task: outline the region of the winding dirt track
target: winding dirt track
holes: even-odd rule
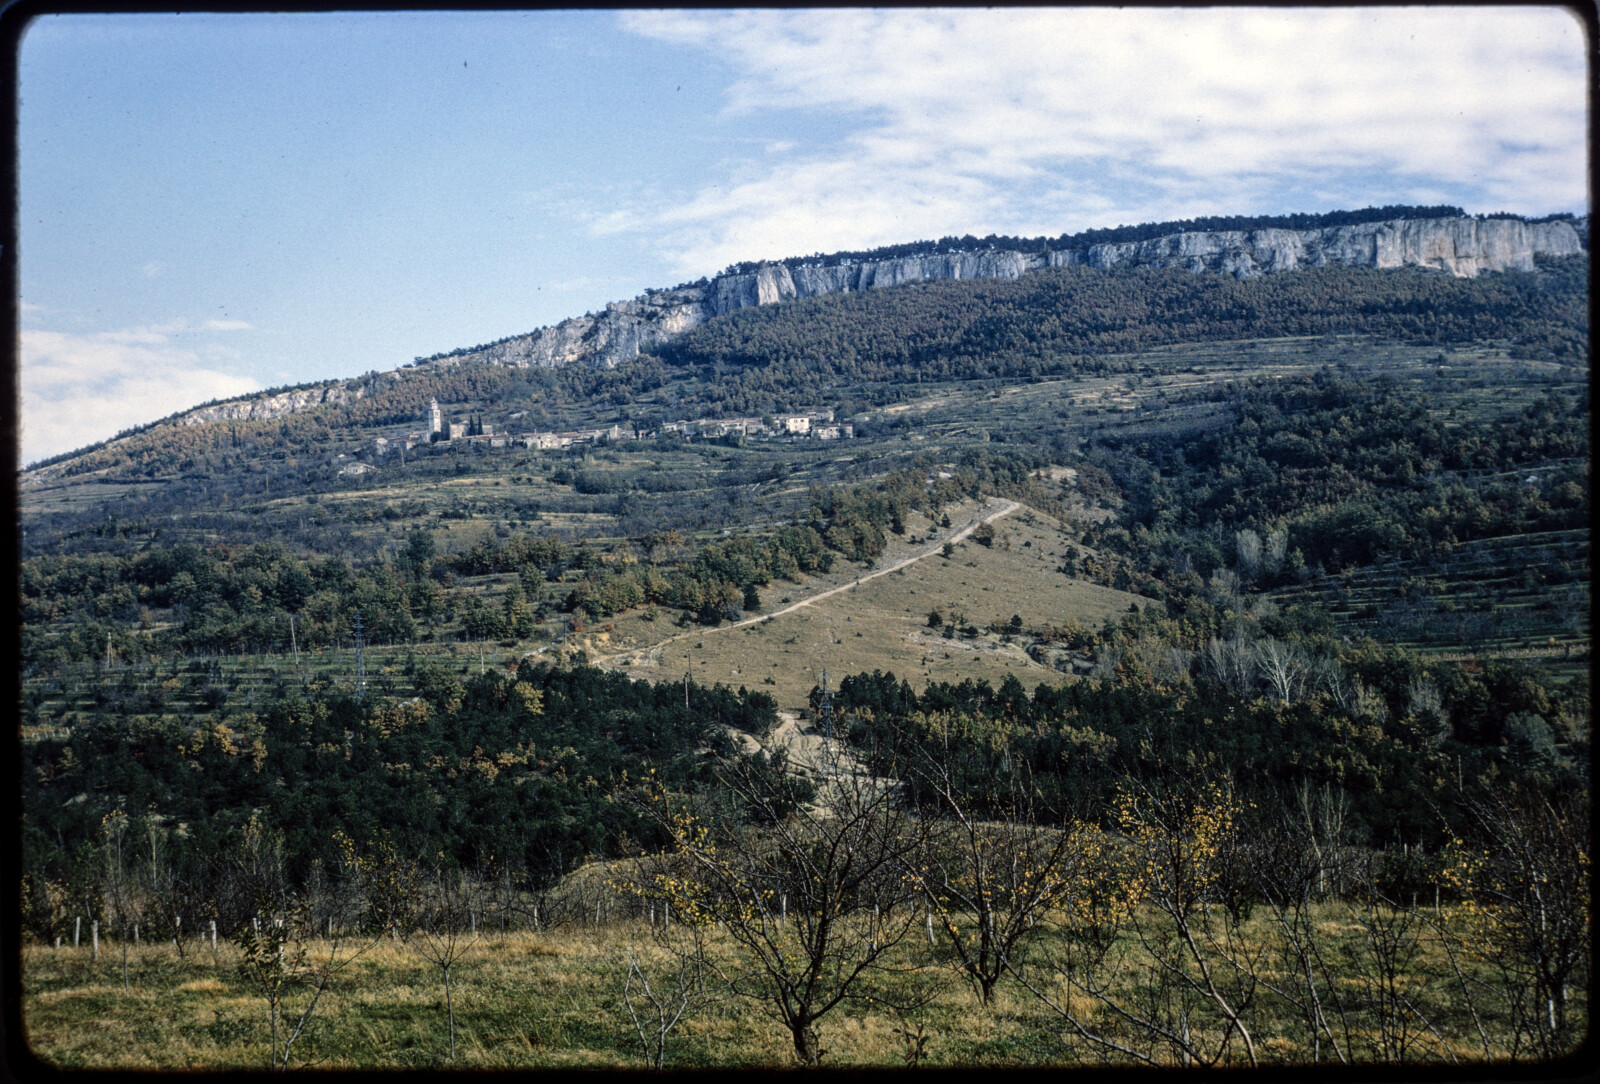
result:
[[[985,516],[974,519],[948,536],[935,541],[932,546],[923,552],[911,555],[881,569],[875,570],[852,581],[808,597],[777,610],[713,628],[700,628],[672,635],[641,651],[637,649],[614,653],[594,660],[596,664],[608,662],[623,656],[657,657],[664,648],[675,641],[689,637],[703,637],[744,627],[797,611],[881,576],[895,572],[923,559],[939,555],[945,545],[964,541],[981,523],[991,523],[1014,512],[1022,506],[1017,502],[1006,500],[999,509]]]
[[[779,710],[779,724],[764,742],[734,731],[735,740],[749,753],[764,747],[771,752],[782,748],[788,752],[791,770],[810,777],[824,788],[819,800],[827,806],[826,790],[841,771],[854,775],[864,774],[864,768],[842,744],[823,737],[797,711]],[[624,656],[658,656],[671,642],[691,636],[702,637],[747,626],[797,611],[878,577],[895,572],[923,559],[941,554],[944,546],[965,540],[981,523],[991,523],[1014,512],[1021,506],[1018,502],[1005,500],[1001,507],[985,516],[977,517],[945,537],[936,540],[926,550],[775,611],[714,628],[695,629],[668,637],[641,652],[636,649],[601,657],[595,662],[602,663]],[[882,780],[884,786],[892,785],[892,781]]]

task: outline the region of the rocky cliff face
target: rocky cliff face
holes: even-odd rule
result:
[[[362,398],[367,393],[364,384],[351,381],[334,383],[314,388],[294,390],[274,395],[263,395],[248,399],[234,400],[196,409],[177,417],[176,425],[196,425],[219,421],[265,420],[284,416],[327,404],[341,404]]]
[[[1530,224],[1518,220],[1458,218],[1383,222],[1306,231],[1274,230],[1181,234],[1142,242],[1096,245],[1080,251],[1051,254],[1052,262],[1106,268],[1129,265],[1223,272],[1246,277],[1310,266],[1341,265],[1384,269],[1414,266],[1471,278],[1484,271],[1532,270],[1534,255],[1576,255],[1584,250],[1573,224],[1564,221]]]
[[[1579,230],[1586,234],[1587,220],[1529,224],[1519,220],[1458,218],[1403,220],[1301,231],[1275,229],[1177,234],[1152,240],[1032,253],[1001,251],[951,253],[826,266],[767,264],[750,273],[719,276],[706,285],[651,292],[633,300],[611,303],[603,314],[576,318],[478,351],[429,362],[434,365],[479,362],[518,366],[555,366],[579,363],[610,368],[709,319],[740,309],[792,299],[940,280],[986,278],[1011,279],[1045,267],[1084,266],[1103,269],[1123,267],[1176,268],[1246,277],[1327,265],[1385,268],[1420,267],[1469,278],[1485,271],[1532,270],[1535,255],[1564,256],[1584,252]]]
[[[518,367],[552,367],[579,364],[611,368],[709,319],[745,308],[793,299],[952,279],[1012,279],[1043,268],[1064,266],[1177,268],[1247,277],[1327,265],[1385,268],[1419,267],[1468,278],[1487,271],[1532,270],[1535,255],[1564,256],[1584,252],[1588,219],[1530,224],[1515,219],[1456,219],[1402,220],[1302,231],[1272,229],[1178,234],[1145,241],[1028,253],[1009,251],[961,252],[823,266],[767,264],[749,273],[720,276],[704,285],[649,292],[635,299],[610,303],[602,313],[579,317],[469,353],[433,360],[426,364],[486,363]],[[351,381],[201,407],[176,419],[178,424],[275,418],[328,403],[347,402],[365,395],[364,382]]]

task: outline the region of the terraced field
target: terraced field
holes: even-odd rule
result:
[[[1325,608],[1339,623],[1344,636],[1366,636],[1446,657],[1471,655],[1541,659],[1559,672],[1575,672],[1588,666],[1591,639],[1588,529],[1516,535],[1464,544],[1447,553],[1386,560],[1365,568],[1316,577],[1303,584],[1274,591],[1271,596],[1281,605],[1312,603]]]

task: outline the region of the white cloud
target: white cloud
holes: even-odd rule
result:
[[[215,367],[238,353],[218,343],[177,341],[192,332],[185,320],[91,334],[32,329],[21,331],[22,462],[30,462],[105,439],[128,427],[152,421],[204,401],[247,394],[261,388],[257,380]],[[200,330],[215,331],[248,329],[242,321],[207,321]]]
[[[641,204],[593,220],[606,233],[668,225],[667,247],[685,273],[700,274],[736,260],[899,241],[951,232],[1051,232],[1202,213],[1316,210],[1276,204],[1324,190],[1367,191],[1365,202],[1422,202],[1421,192],[1452,191],[1469,210],[1579,210],[1587,198],[1585,44],[1580,22],[1558,7],[1451,8],[1077,9],[628,12],[620,18],[626,30],[715,54],[738,73],[727,91],[726,117],[738,120],[781,108],[811,110],[837,120],[840,136],[803,152],[774,138],[711,185],[673,204]]]

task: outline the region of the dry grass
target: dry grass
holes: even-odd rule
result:
[[[170,945],[139,947],[130,954],[131,993],[122,992],[119,959],[90,960],[88,951],[29,946],[22,953],[24,1038],[45,1063],[65,1068],[133,1069],[260,1068],[266,1062],[268,1034],[265,1006],[239,980],[237,950],[225,944],[177,958]],[[453,973],[460,1068],[636,1067],[642,1064],[637,1039],[618,1002],[625,950],[631,950],[658,979],[676,963],[639,921],[487,936],[477,942]],[[1059,1021],[1013,979],[1003,980],[987,1006],[948,968],[947,950],[916,937],[895,951],[900,972],[869,991],[881,999],[916,989],[933,995],[926,1007],[904,1016],[877,1003],[846,1005],[824,1019],[821,1031],[829,1065],[889,1067],[903,1065],[908,1041],[898,1030],[924,1029],[928,1065],[1012,1065],[1057,1063],[1066,1057]],[[333,1068],[440,1068],[446,1065],[444,994],[439,973],[404,944],[382,940],[331,986],[295,1051],[294,1065]],[[791,1056],[787,1035],[760,1003],[731,997],[687,1018],[669,1038],[669,1064],[678,1067],[787,1066]],[[1405,983],[1427,1006],[1455,1056],[1469,1062],[1480,1055],[1472,1027],[1444,981]],[[1278,1065],[1309,1059],[1302,1027],[1276,1009],[1256,1020],[1259,1055]],[[1029,975],[1093,1026],[1117,1028],[1116,1015],[1035,965]],[[1112,956],[1114,983],[1131,990],[1147,971],[1130,943]],[[712,957],[726,970],[736,970],[742,957],[725,935],[711,932]],[[1359,1018],[1351,1037],[1361,1060],[1376,1058],[1377,1035]],[[1246,936],[1270,942],[1274,935],[1269,916],[1257,915]],[[1425,946],[1423,970],[1443,975],[1437,947]],[[1325,928],[1359,941],[1350,927],[1329,917]],[[1346,995],[1360,995],[1360,984],[1352,975],[1344,985]],[[302,991],[289,1000],[291,1016],[305,1003]],[[1436,1046],[1422,1060],[1447,1056]]]
[[[825,668],[835,684],[841,676],[875,670],[892,671],[919,691],[932,681],[987,680],[996,685],[1013,674],[1027,686],[1064,680],[1062,674],[1027,657],[1022,639],[1007,644],[997,635],[947,639],[927,626],[927,613],[936,608],[948,617],[959,613],[980,628],[1021,615],[1026,626],[1060,625],[1073,618],[1092,627],[1147,600],[1057,573],[1066,539],[1052,519],[1025,507],[997,522],[994,545],[986,548],[970,540],[956,544],[953,557],[931,556],[900,570],[851,586],[862,570],[856,565],[798,587],[778,583],[762,593],[765,610],[781,609],[783,596],[796,602],[843,584],[848,589],[805,608],[749,626],[700,631],[653,648],[646,646],[681,632],[660,620],[651,625],[634,615],[614,620],[615,630],[603,641],[591,641],[592,653],[610,655],[604,662],[636,677],[657,681],[681,675],[691,655],[695,679],[771,692],[783,708],[800,708]],[[931,546],[898,541],[876,564],[884,568]],[[933,524],[913,515],[906,537],[926,538]],[[970,505],[950,510],[954,527],[971,520],[979,508]]]

